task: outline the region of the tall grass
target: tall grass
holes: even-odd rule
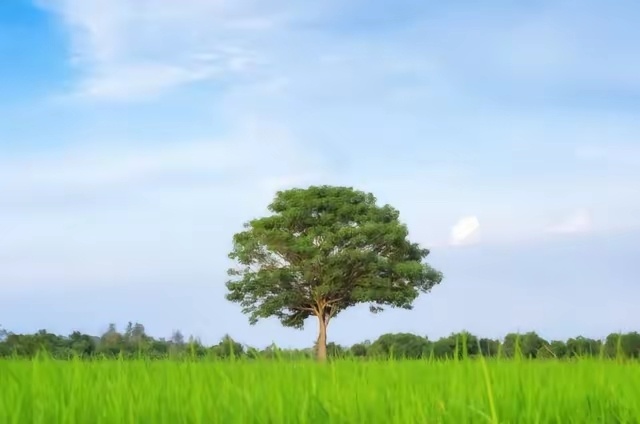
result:
[[[297,423],[385,423],[393,424],[422,423],[640,423],[640,365],[635,362],[608,361],[596,358],[562,362],[557,360],[489,359],[360,361],[341,359],[323,365],[308,361],[248,360],[206,361],[130,360],[57,361],[41,357],[34,360],[0,360],[0,423],[69,424],[131,423],[168,424],[191,423]]]

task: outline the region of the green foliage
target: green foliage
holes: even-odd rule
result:
[[[568,356],[572,357],[591,356],[597,356],[601,352],[602,346],[602,342],[598,340],[594,340],[580,336],[576,338],[571,338],[567,341],[566,346],[567,346]]]
[[[636,332],[631,332],[626,334],[611,334],[606,338],[605,345],[605,351],[608,357],[613,357],[620,356],[620,353],[626,357],[635,358],[640,358],[640,333]]]
[[[555,340],[548,343],[534,332],[507,335],[503,341],[481,338],[464,331],[432,341],[427,338],[408,333],[393,333],[381,335],[377,340],[360,342],[348,347],[331,342],[327,343],[327,357],[332,358],[348,357],[373,360],[394,358],[421,359],[452,359],[482,357],[516,357],[516,346],[523,357],[542,359],[566,359],[592,357],[627,359],[640,359],[640,333],[609,334],[604,342],[583,337],[570,338],[567,342]],[[136,327],[141,330],[145,327],[139,324],[131,325],[121,334],[113,323],[100,338],[75,331],[67,337],[57,335],[41,330],[34,334],[15,334],[9,331],[0,342],[0,357],[34,358],[43,351],[53,358],[58,359],[84,358],[161,359],[167,358],[180,359],[205,358],[218,359],[307,359],[314,356],[315,346],[303,349],[282,349],[274,345],[261,349],[243,345],[227,334],[216,344],[208,347],[192,336],[186,342],[180,332],[176,331],[169,340],[154,338],[139,330],[137,339],[130,330]]]
[[[239,343],[234,340],[227,333],[221,340],[218,344],[211,347],[210,352],[214,357],[221,358],[237,358],[241,357],[244,353],[244,347]]]
[[[363,357],[367,356],[369,347],[367,344],[363,343],[355,343],[349,350],[349,352],[352,357]]]
[[[386,358],[393,357],[403,359],[416,359],[424,357],[428,355],[430,344],[427,338],[408,333],[398,333],[396,334],[385,334],[379,337],[371,346],[368,351],[369,356]]]
[[[544,346],[548,346],[548,342],[541,338],[537,333],[533,332],[528,332],[521,337],[522,342],[521,347],[523,356],[529,358],[536,358],[538,354]]]
[[[234,236],[234,248],[230,256],[242,266],[228,272],[236,278],[227,283],[229,300],[241,304],[253,324],[260,318],[277,316],[285,326],[302,327],[304,319],[313,314],[320,305],[326,307],[321,313],[334,316],[341,311],[358,303],[369,303],[376,312],[386,305],[409,309],[419,293],[428,291],[442,279],[440,274],[421,262],[430,252],[408,241],[406,227],[398,221],[399,213],[390,206],[377,207],[374,196],[348,188],[322,186],[278,192],[269,209],[273,215],[246,223],[246,230]]]
[[[497,340],[486,338],[481,338],[478,342],[478,346],[479,352],[482,356],[489,357],[497,356],[500,350],[501,345],[499,340]]]
[[[399,220],[399,212],[389,205],[378,206],[373,195],[345,187],[313,186],[306,189],[295,189],[278,192],[268,209],[272,215],[245,223],[245,230],[233,236],[233,249],[229,256],[240,265],[228,271],[231,278],[227,283],[227,299],[240,304],[253,325],[261,318],[276,317],[286,327],[302,328],[307,317],[315,316],[320,319],[322,333],[329,320],[348,308],[361,303],[369,304],[372,312],[378,312],[387,306],[411,309],[412,303],[420,293],[427,292],[442,279],[441,274],[423,262],[429,251],[408,240],[408,230]]]
[[[566,342],[557,340],[553,340],[549,345],[549,349],[548,349],[555,358],[562,358],[567,356],[568,351]]]

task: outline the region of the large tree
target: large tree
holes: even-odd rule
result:
[[[347,308],[362,303],[368,303],[372,312],[382,311],[385,306],[411,309],[413,302],[421,292],[425,293],[441,281],[443,275],[423,262],[429,251],[409,241],[407,227],[399,221],[399,211],[388,205],[378,206],[373,195],[349,187],[313,186],[306,189],[294,189],[278,192],[268,208],[272,215],[245,223],[245,230],[233,236],[233,249],[229,256],[240,265],[236,268],[228,270],[231,280],[226,283],[228,290],[227,299],[240,304],[253,325],[261,318],[276,317],[286,327],[302,328],[307,317],[316,316],[318,323],[317,356],[320,361],[326,359],[327,327],[331,319]]]

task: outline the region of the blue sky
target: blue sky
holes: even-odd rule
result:
[[[414,310],[371,315],[364,307],[345,312],[331,324],[330,339],[347,344],[389,332],[410,331],[434,338],[464,329],[492,337],[533,329],[552,339],[582,334],[599,338],[612,331],[640,330],[634,299],[640,299],[640,28],[636,24],[640,9],[636,1],[455,2],[331,0],[312,5],[307,1],[115,0],[11,0],[0,2],[0,278],[0,324],[13,331],[102,332],[110,322],[142,321],[153,336],[169,336],[176,327],[211,344],[226,333],[252,345],[310,346],[314,340],[315,324],[302,331],[283,329],[270,320],[252,327],[236,306],[223,300],[231,237],[246,220],[262,215],[276,190],[319,183],[349,185],[375,193],[380,201],[397,206],[414,239],[431,248],[430,262],[446,274],[442,284],[417,302]],[[469,235],[455,229],[468,222],[476,224]]]

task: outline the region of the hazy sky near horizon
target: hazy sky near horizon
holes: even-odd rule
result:
[[[250,218],[261,216],[277,190],[312,184],[341,184],[365,190],[398,208],[414,239],[433,250],[428,260],[446,275],[442,284],[416,302],[414,311],[390,310],[375,316],[362,307],[344,313],[331,324],[329,338],[344,344],[374,338],[385,332],[412,332],[436,337],[464,329],[495,338],[511,331],[537,330],[546,337],[603,336],[612,331],[640,330],[637,304],[640,294],[640,5],[635,1],[460,1],[380,0],[276,1],[236,0],[7,0],[0,7],[0,326],[20,333],[44,328],[64,334],[76,329],[99,335],[112,322],[141,321],[153,336],[169,336],[176,327],[211,344],[226,333],[251,345],[311,346],[317,326],[311,321],[304,331],[284,329],[271,320],[251,327],[237,306],[224,300],[231,237]]]

